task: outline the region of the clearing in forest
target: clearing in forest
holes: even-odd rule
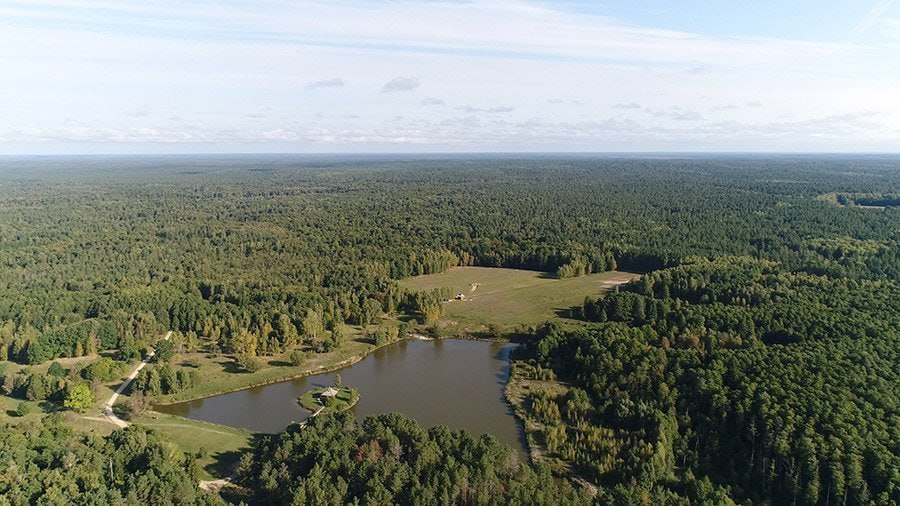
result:
[[[547,273],[513,269],[476,267],[455,267],[443,273],[413,277],[400,281],[408,290],[420,291],[449,286],[452,294],[465,294],[465,300],[454,300],[445,303],[443,323],[449,334],[472,332],[483,332],[490,323],[504,331],[510,331],[522,326],[536,325],[557,317],[571,308],[582,304],[585,296],[595,297],[617,285],[633,280],[639,276],[633,273],[612,271],[574,278],[558,279]]]

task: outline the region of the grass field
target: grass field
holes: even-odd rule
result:
[[[154,429],[165,434],[166,438],[176,444],[182,451],[192,454],[202,454],[198,462],[204,474],[203,479],[223,478],[232,474],[242,451],[248,449],[254,434],[246,430],[179,417],[148,410],[134,421],[135,424]]]
[[[494,324],[502,331],[512,331],[519,327],[536,325],[555,318],[575,306],[580,306],[586,296],[596,296],[613,287],[639,277],[633,273],[613,271],[589,275],[576,278],[558,279],[545,273],[512,269],[473,267],[457,267],[443,273],[408,278],[400,282],[408,289],[419,291],[443,287],[451,288],[453,294],[462,293],[467,297],[464,301],[454,300],[445,304],[443,322],[444,330],[450,334],[458,334],[483,332],[488,324]]]

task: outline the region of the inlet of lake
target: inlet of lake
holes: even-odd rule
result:
[[[333,385],[336,374],[340,374],[344,385],[356,388],[362,398],[352,410],[358,418],[390,412],[399,412],[416,420],[424,426],[445,425],[453,428],[464,429],[475,435],[489,433],[518,452],[521,458],[526,456],[523,430],[505,399],[503,390],[509,375],[509,353],[517,345],[468,340],[445,339],[430,341],[403,341],[379,349],[355,364],[331,373],[319,374],[182,403],[155,407],[159,411],[189,418],[269,433],[279,432],[292,422],[302,421],[310,414],[296,402],[299,396],[310,389]]]

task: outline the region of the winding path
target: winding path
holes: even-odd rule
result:
[[[116,416],[112,409],[119,396],[123,393],[144,367],[152,360],[155,355],[155,350],[151,350],[148,354],[111,396],[104,406],[103,413],[105,419],[120,428],[127,428],[130,424]],[[217,492],[227,485],[231,485],[235,472],[232,475],[222,479],[210,480],[203,480],[199,481],[199,487],[203,490]],[[298,425],[304,429],[309,419],[318,415],[324,410],[324,406]],[[169,340],[173,332],[169,330],[162,340]],[[176,424],[170,424],[176,426]]]
[[[129,427],[129,423],[121,419],[115,415],[112,409],[120,394],[124,392],[130,384],[155,355],[155,350],[151,350],[148,354],[112,395],[103,408],[103,414],[108,421],[121,428]],[[162,340],[169,340],[173,332],[169,330]]]

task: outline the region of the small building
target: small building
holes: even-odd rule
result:
[[[340,391],[332,387],[327,387],[320,395],[320,397],[325,398],[336,398],[339,392]]]

